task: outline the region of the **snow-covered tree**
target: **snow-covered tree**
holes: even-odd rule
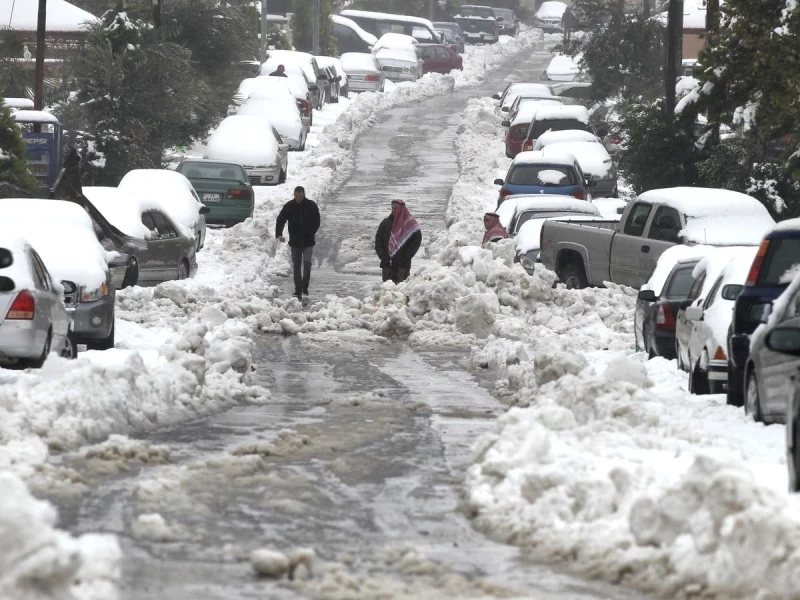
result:
[[[0,180],[35,192],[38,191],[38,183],[29,170],[26,158],[26,145],[22,139],[20,130],[10,113],[10,109],[4,105],[0,105]]]

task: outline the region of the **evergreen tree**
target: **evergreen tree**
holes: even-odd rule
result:
[[[22,139],[20,130],[15,121],[11,116],[10,109],[4,105],[0,105],[0,180],[38,193],[39,186],[37,181],[29,170],[26,155],[26,145]]]

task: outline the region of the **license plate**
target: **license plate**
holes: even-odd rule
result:
[[[204,193],[203,196],[203,200],[204,202],[208,202],[217,203],[221,201],[221,195],[218,193]]]
[[[355,81],[362,81],[364,80],[364,76],[356,75],[351,75],[353,76],[348,76],[348,79]]]

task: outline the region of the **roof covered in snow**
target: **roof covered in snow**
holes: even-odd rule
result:
[[[512,162],[512,166],[520,164],[542,164],[546,165],[561,164],[567,164],[572,165],[576,160],[573,155],[563,152],[551,152],[546,157],[543,151],[526,151],[518,153]]]
[[[510,197],[499,206],[497,212],[504,227],[508,227],[515,215],[527,211],[576,213],[601,217],[599,209],[590,202],[563,195],[554,195],[532,194],[530,195],[515,195]]]
[[[46,32],[78,32],[86,30],[99,21],[94,15],[63,0],[48,0],[46,16]],[[22,31],[36,31],[38,22],[38,3],[34,0],[0,0],[0,23],[13,30]]]
[[[537,112],[536,117],[536,121],[563,119],[573,119],[588,124],[589,122],[589,113],[586,107],[578,105],[559,105],[554,104],[542,106]]]

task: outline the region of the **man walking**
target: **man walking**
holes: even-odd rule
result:
[[[289,243],[292,258],[295,290],[294,296],[304,302],[308,301],[309,288],[313,246],[315,245],[315,235],[320,226],[320,214],[317,204],[305,196],[305,191],[303,187],[299,186],[294,189],[294,199],[286,203],[277,217],[276,228],[276,237],[281,243],[286,241],[283,235],[284,227],[288,221]]]
[[[420,248],[422,237],[420,227],[417,221],[411,214],[403,200],[397,199],[391,202],[391,214],[380,223],[375,238],[375,250],[380,260],[383,281],[391,280],[396,284],[406,280],[410,274],[412,259]]]

